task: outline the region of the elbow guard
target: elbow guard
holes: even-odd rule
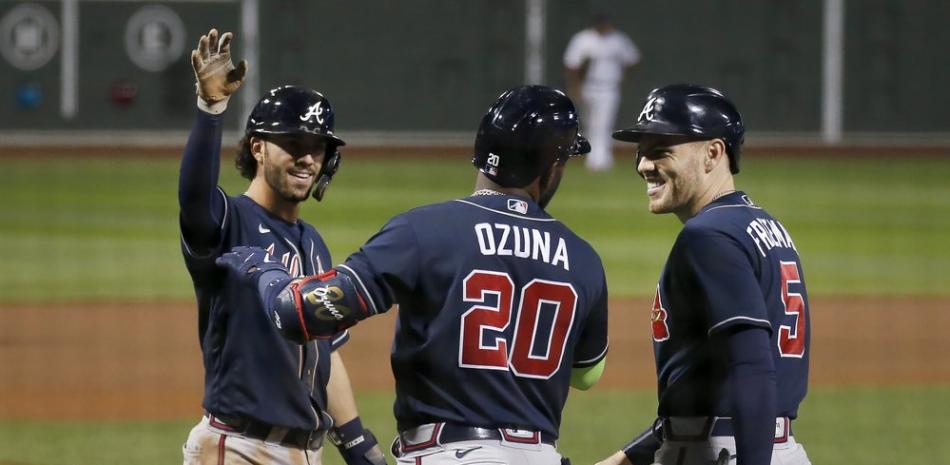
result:
[[[275,324],[285,338],[298,343],[304,343],[315,338],[328,338],[370,316],[366,303],[358,291],[355,283],[349,275],[332,270],[326,273],[297,280],[282,290],[276,298],[272,310],[272,317]]]

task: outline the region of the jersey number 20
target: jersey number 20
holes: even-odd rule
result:
[[[511,371],[521,377],[546,379],[551,377],[560,366],[576,311],[577,295],[573,287],[568,283],[535,279],[522,287],[517,311],[513,311],[515,285],[509,274],[475,269],[463,281],[464,302],[476,303],[461,316],[459,360],[460,367]],[[484,331],[489,330],[503,333],[512,322],[513,317],[517,319],[510,342],[501,333],[486,345]],[[538,325],[544,308],[555,309],[549,325]],[[487,297],[490,293],[496,297],[496,305],[486,305]]]
[[[781,325],[779,329],[778,342],[778,349],[782,357],[802,358],[805,351],[806,325],[806,309],[804,300],[801,294],[789,291],[789,283],[800,284],[801,280],[796,261],[788,262],[781,262],[782,296],[786,315],[794,316],[795,320],[794,326]]]

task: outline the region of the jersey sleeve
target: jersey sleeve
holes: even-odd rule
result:
[[[396,303],[401,292],[415,288],[418,280],[419,248],[415,233],[407,220],[401,217],[396,217],[388,223],[362,246],[360,250],[347,258],[346,262],[338,266],[337,270],[348,274],[356,281],[359,292],[366,298],[369,309],[372,313],[383,313]]]
[[[349,341],[350,337],[348,330],[343,330],[332,337],[330,341],[330,350],[335,351],[341,347]]]
[[[629,37],[624,36],[622,42],[624,44],[622,48],[622,55],[623,64],[627,66],[633,65],[639,62],[641,58],[641,55],[639,50],[634,43]]]
[[[600,295],[595,301],[585,322],[582,327],[582,331],[575,347],[574,355],[573,368],[584,368],[597,364],[606,356],[608,348],[608,312],[606,279],[603,277]]]
[[[308,225],[314,237],[315,245],[318,241],[318,249],[316,255],[316,268],[315,272],[321,274],[325,272],[321,265],[324,263],[328,264],[332,263],[331,259],[331,255],[328,248],[312,225]],[[347,330],[343,330],[332,336],[329,341],[330,351],[332,352],[337,350],[344,345],[350,340],[350,334]]]
[[[729,356],[729,365],[726,383],[729,394],[737,453],[747,463],[769,463],[774,440],[773,426],[777,412],[777,402],[776,375],[768,334],[755,327],[742,327],[732,331],[721,333],[721,337],[727,338],[726,344]]]
[[[563,63],[565,67],[573,69],[580,68],[587,57],[586,54],[584,42],[582,34],[576,34],[571,39],[566,47],[563,59]]]
[[[221,242],[227,209],[227,197],[217,186],[220,168],[220,153],[223,116],[211,114],[198,110],[185,148],[180,167],[178,195],[180,210],[180,222],[182,241],[187,252],[191,255],[199,258],[211,255],[217,245]]]
[[[740,243],[735,239],[722,232],[705,228],[693,228],[686,226],[675,244],[679,249],[679,269],[688,271],[707,312],[708,333],[712,334],[737,325],[752,325],[764,327],[771,332],[771,327],[763,295],[750,258]]]

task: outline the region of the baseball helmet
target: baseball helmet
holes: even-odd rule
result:
[[[578,132],[578,117],[573,102],[562,91],[546,86],[531,85],[512,88],[501,94],[482,119],[475,139],[473,163],[485,176],[503,187],[524,187],[543,174],[557,161],[563,162],[572,156],[587,154],[590,150],[590,143]]]
[[[321,200],[333,176],[339,168],[341,158],[338,148],[346,143],[333,133],[334,123],[334,112],[329,100],[317,91],[297,86],[286,85],[272,89],[266,93],[254,107],[247,121],[245,132],[245,137],[275,135],[314,136],[324,139],[326,144],[325,157],[312,194],[317,200]]]
[[[675,135],[692,136],[701,139],[714,139],[719,138],[724,141],[729,158],[730,170],[733,174],[738,173],[741,148],[744,140],[744,127],[741,116],[736,107],[723,93],[713,88],[689,84],[676,84],[655,89],[648,94],[645,104],[636,122],[632,127],[614,132],[613,139],[629,142],[638,142],[643,134]]]

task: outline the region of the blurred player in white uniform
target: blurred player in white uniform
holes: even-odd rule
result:
[[[620,101],[620,84],[626,72],[640,61],[640,52],[631,39],[621,31],[616,30],[605,15],[597,14],[592,17],[592,26],[575,34],[568,43],[563,60],[566,70],[568,92],[575,100],[582,103],[581,111],[587,126],[584,131],[590,142],[592,150],[584,162],[590,171],[607,171],[613,166],[612,143],[611,136]]]

